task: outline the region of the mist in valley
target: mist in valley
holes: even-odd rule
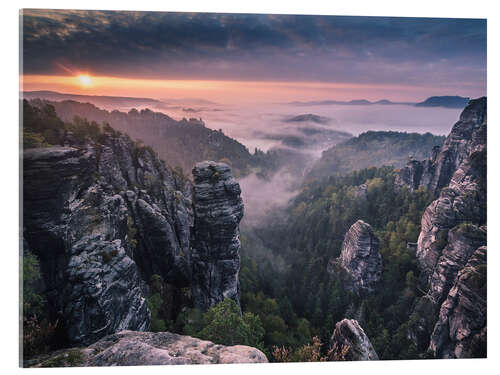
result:
[[[419,108],[409,105],[378,105],[358,106],[336,105],[296,106],[289,104],[264,104],[257,106],[213,106],[206,110],[200,110],[194,117],[201,117],[209,128],[220,129],[227,135],[236,139],[243,144],[253,153],[255,148],[265,151],[276,149],[286,149],[296,154],[300,153],[308,159],[300,168],[292,168],[298,165],[294,160],[290,160],[290,165],[281,169],[270,177],[264,179],[256,172],[239,179],[245,206],[244,226],[249,227],[262,225],[269,214],[284,206],[297,194],[310,167],[320,158],[323,151],[336,144],[349,139],[349,134],[355,136],[370,130],[411,132],[424,133],[429,132],[436,135],[444,135],[449,133],[452,124],[458,120],[461,109],[435,108]],[[303,114],[313,114],[330,120],[320,124],[313,121],[287,121],[292,117]],[[169,111],[169,115],[177,119],[187,116],[183,110]]]

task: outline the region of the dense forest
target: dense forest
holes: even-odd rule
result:
[[[309,183],[287,208],[277,212],[260,227],[242,229],[242,265],[240,274],[242,315],[237,314],[238,306],[228,301],[204,313],[195,309],[184,310],[174,321],[164,310],[165,298],[160,275],[155,275],[150,281],[152,292],[147,304],[152,313],[152,329],[158,331],[167,330],[213,340],[220,343],[239,343],[260,347],[271,359],[277,347],[297,351],[289,358],[304,359],[305,348],[313,349],[314,337],[326,344],[336,321],[346,317],[356,318],[364,327],[382,358],[407,358],[413,355],[411,345],[405,338],[404,329],[410,309],[417,293],[415,281],[418,275],[414,257],[405,243],[416,241],[419,231],[419,221],[423,210],[432,198],[424,191],[394,190],[395,171],[392,167],[362,169],[340,177],[334,176]],[[342,288],[344,274],[333,265],[328,267],[339,254],[344,234],[359,217],[372,224],[383,243],[381,251],[384,261],[384,284],[382,296],[361,299]],[[68,136],[81,145],[91,139],[97,144],[106,131],[115,132],[109,125],[77,118],[72,122],[64,122],[57,117],[54,107],[49,105],[39,108],[24,101],[24,149],[63,144]],[[40,277],[36,258],[32,255],[25,264],[25,288],[28,292]],[[43,297],[29,292],[25,305],[26,316],[40,316]],[[40,330],[50,331],[50,325],[45,321]],[[358,195],[359,186],[364,186],[363,197]],[[227,316],[234,316],[234,323],[227,323]],[[225,324],[219,321],[223,315]]]
[[[390,165],[399,168],[405,165],[409,157],[412,157],[419,160],[427,158],[435,146],[439,146],[444,142],[445,136],[437,136],[430,133],[421,134],[390,131],[368,131],[341,143],[333,146],[323,152],[322,156],[315,164],[309,174],[309,178],[320,178],[326,176],[337,174],[344,174],[353,171],[374,166]]]
[[[261,227],[249,229],[243,242],[241,279],[242,287],[242,308],[261,316],[265,330],[264,343],[268,351],[277,346],[299,347],[316,335],[324,343],[328,342],[336,322],[344,318],[355,318],[365,330],[380,357],[384,359],[413,358],[417,355],[415,348],[407,338],[406,328],[412,307],[418,294],[417,285],[418,271],[413,249],[406,244],[416,242],[420,229],[420,221],[423,211],[433,198],[424,190],[413,192],[404,189],[395,192],[394,185],[395,172],[392,167],[362,169],[341,177],[331,177],[306,185],[284,213],[278,213]],[[383,258],[383,280],[378,295],[361,298],[344,288],[345,275],[333,260],[339,256],[343,239],[350,226],[358,219],[363,219],[372,225],[381,241],[381,254]],[[267,256],[255,258],[252,247],[266,245],[267,250],[284,261],[275,263]],[[356,194],[360,185],[366,189],[362,196]]]
[[[42,107],[46,104],[50,104],[55,110],[57,114],[63,121],[72,122],[79,119],[85,119],[91,122],[110,124],[113,128],[141,141],[154,148],[160,157],[173,167],[181,167],[187,174],[191,170],[195,163],[204,160],[218,160],[225,159],[231,163],[236,175],[244,175],[249,173],[251,167],[255,166],[256,162],[246,147],[237,141],[227,136],[220,130],[213,130],[205,126],[204,122],[198,118],[184,119],[177,121],[167,115],[147,109],[140,110],[132,109],[127,113],[116,110],[111,112],[97,107],[92,104],[72,101],[49,102],[36,99],[31,101],[32,106]]]
[[[173,315],[171,287],[160,274],[154,274],[148,281],[147,305],[151,314],[151,332],[169,331],[200,338],[226,345],[242,344],[260,348],[270,361],[342,360],[344,352],[329,352],[329,340],[336,323],[345,318],[355,319],[364,329],[380,359],[408,359],[426,356],[408,336],[409,327],[418,319],[413,314],[417,300],[424,294],[419,288],[419,271],[415,254],[415,244],[421,229],[421,220],[424,210],[436,198],[423,187],[414,191],[394,183],[399,170],[392,166],[372,167],[341,173],[366,164],[372,146],[392,142],[393,148],[382,147],[373,161],[379,163],[387,161],[401,162],[404,149],[419,153],[433,148],[443,137],[386,132],[369,132],[335,147],[333,154],[344,153],[345,161],[333,172],[321,178],[309,179],[286,207],[277,208],[257,225],[241,225],[240,302],[228,298],[204,311],[187,303]],[[91,143],[100,147],[110,135],[121,135],[109,125],[76,117],[70,122],[61,120],[52,105],[33,106],[23,101],[23,145],[25,149],[69,144],[78,147]],[[377,294],[366,295],[347,289],[349,277],[338,263],[344,237],[353,223],[360,219],[370,224],[380,241],[380,251],[383,261],[382,280]],[[57,324],[44,313],[47,301],[40,292],[41,272],[38,258],[31,253],[25,257],[23,278],[24,294],[24,342],[26,355],[38,354],[61,347]],[[138,240],[133,222],[128,223],[128,244],[135,248]],[[153,148],[134,141],[135,153],[149,152],[154,156]],[[176,178],[187,180],[180,169],[175,169]],[[189,292],[182,290],[183,299],[189,300]],[[255,156],[265,157],[256,149]]]

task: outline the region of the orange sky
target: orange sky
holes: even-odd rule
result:
[[[166,98],[200,98],[217,102],[230,104],[237,102],[277,102],[321,100],[329,99],[342,100],[362,99],[377,100],[385,98],[397,101],[415,101],[415,97],[426,98],[426,93],[433,92],[435,88],[399,85],[332,83],[310,82],[233,81],[197,80],[167,80],[139,79],[120,77],[90,76],[90,84],[84,85],[78,76],[21,75],[20,80],[20,88],[25,91],[48,90],[74,94],[124,96],[135,97],[146,97],[159,99]]]

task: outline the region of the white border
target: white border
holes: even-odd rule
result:
[[[233,0],[185,0],[177,2],[114,0],[103,1],[93,0],[45,0],[37,1],[21,0],[2,4],[2,51],[1,58],[2,92],[0,124],[2,128],[1,162],[1,225],[2,231],[0,272],[2,292],[0,343],[1,367],[4,373],[58,373],[68,371],[73,373],[134,374],[138,371],[151,373],[196,374],[202,372],[207,375],[240,373],[245,374],[280,372],[299,374],[306,372],[315,373],[364,373],[383,374],[462,373],[493,372],[493,368],[500,368],[497,338],[498,334],[496,289],[499,285],[497,273],[499,248],[497,214],[500,208],[499,198],[495,197],[496,189],[500,182],[496,168],[500,160],[499,147],[493,147],[500,139],[500,124],[497,107],[498,99],[498,68],[500,64],[498,53],[499,14],[493,1],[483,0],[452,1],[418,0],[413,1],[367,0],[331,1],[309,0],[282,0],[276,1],[256,0],[237,3]],[[25,370],[18,368],[18,273],[18,119],[18,8],[52,8],[134,10],[228,12],[239,13],[324,14],[338,15],[484,18],[488,18],[488,93],[490,126],[488,130],[489,145],[489,167],[488,174],[489,198],[488,202],[489,232],[488,240],[490,249],[489,259],[488,328],[488,360],[387,361],[364,363],[335,363],[189,366],[120,368]]]

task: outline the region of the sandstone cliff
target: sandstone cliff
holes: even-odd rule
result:
[[[37,358],[26,363],[27,367],[115,366],[181,365],[188,364],[256,363],[268,363],[265,355],[257,349],[243,345],[229,346],[217,345],[212,342],[166,332],[158,333],[123,331],[105,337],[88,347],[67,349],[53,353],[47,356]]]
[[[424,161],[410,160],[405,168],[401,169],[396,179],[396,186],[406,186],[413,190],[424,187],[437,194],[444,187],[449,184],[451,178],[462,162],[466,158],[474,152],[480,151],[486,145],[486,97],[474,100],[471,100],[462,113],[458,122],[454,125],[452,130],[444,142],[442,148],[434,148],[429,159]]]
[[[439,358],[458,357],[481,357],[486,355],[486,302],[484,294],[486,283],[486,249],[486,98],[481,98],[470,102],[461,115],[460,121],[455,124],[441,151],[435,158],[435,162],[430,161],[434,169],[434,174],[429,185],[425,186],[440,195],[426,209],[422,218],[421,227],[416,255],[420,271],[420,286],[426,293],[417,303],[412,318],[413,323],[409,333],[421,350],[428,348],[434,356]]]
[[[382,267],[382,258],[380,254],[380,242],[370,225],[361,220],[359,220],[351,226],[344,239],[339,260],[340,266],[352,277],[352,283],[349,287],[356,292],[361,293],[370,293],[375,291],[381,279]]]
[[[44,281],[44,294],[47,298],[53,319],[59,321],[69,343],[87,345],[107,335],[123,330],[143,331],[149,329],[150,315],[145,300],[149,292],[147,284],[155,274],[160,275],[170,291],[170,312],[173,318],[183,306],[192,305],[207,308],[228,297],[239,301],[238,273],[239,269],[239,232],[238,225],[243,213],[239,187],[232,177],[228,165],[211,162],[201,163],[194,168],[195,186],[184,177],[174,172],[158,159],[150,148],[138,145],[129,138],[107,129],[98,143],[90,142],[82,146],[54,147],[31,149],[24,152],[23,170],[24,186],[23,213],[23,235],[27,248],[39,257]]]
[[[477,249],[464,267],[459,273],[446,299],[440,308],[439,317],[432,334],[429,348],[440,358],[469,358],[485,356],[487,339],[486,316],[487,312],[486,299],[486,245]]]

